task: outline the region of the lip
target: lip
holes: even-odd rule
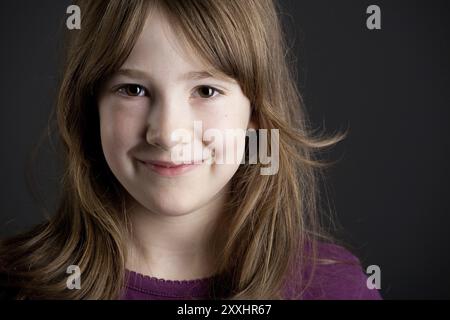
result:
[[[153,160],[149,161],[145,161],[139,160],[139,162],[145,166],[145,167],[162,176],[170,177],[177,176],[181,175],[190,171],[196,168],[202,164],[200,163],[176,164],[172,162],[160,161]]]

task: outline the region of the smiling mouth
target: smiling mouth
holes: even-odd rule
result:
[[[158,161],[143,161],[139,160],[140,163],[153,172],[161,176],[170,177],[178,176],[186,173],[198,167],[204,163],[202,162],[195,162],[184,164],[176,164],[172,162]]]

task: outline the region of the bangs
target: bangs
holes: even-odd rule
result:
[[[210,73],[217,77],[231,78],[237,81],[242,87],[244,94],[250,98],[255,96],[257,77],[255,60],[265,61],[261,56],[258,60],[258,52],[255,43],[261,41],[251,29],[258,29],[244,13],[254,11],[247,8],[253,1],[211,1],[207,2],[193,0],[189,1],[153,1],[152,10],[160,8],[170,22],[170,27],[177,36],[186,53],[200,61]]]

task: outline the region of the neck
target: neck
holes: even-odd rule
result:
[[[181,215],[174,216],[151,211],[138,204],[133,207],[129,213],[132,230],[128,243],[127,269],[158,278],[174,280],[189,280],[212,276],[215,272],[216,266],[216,256],[223,240],[224,228],[218,230],[222,232],[216,232],[218,226],[224,213],[223,210],[226,199],[223,193],[200,209]]]

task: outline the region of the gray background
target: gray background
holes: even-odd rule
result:
[[[283,9],[283,20],[291,29],[289,34],[299,65],[299,85],[306,101],[307,108],[316,126],[324,126],[329,132],[349,128],[349,137],[326,156],[341,161],[328,173],[329,193],[342,228],[339,235],[354,247],[364,266],[378,264],[382,272],[382,293],[385,298],[417,299],[422,298],[450,298],[450,252],[448,188],[449,168],[449,83],[450,69],[449,4],[445,1],[378,1],[374,2],[350,0],[334,1],[303,1],[285,0],[280,2]],[[58,161],[49,141],[45,140],[36,159],[30,159],[32,150],[45,130],[51,109],[54,104],[60,70],[61,37],[69,1],[16,1],[0,1],[0,71],[1,113],[0,140],[2,153],[0,169],[1,184],[0,235],[5,236],[25,230],[43,219],[43,206],[52,213],[58,193]],[[382,30],[370,31],[365,27],[366,9],[369,4],[378,4],[382,11]],[[28,168],[30,163],[36,173],[33,188],[38,193],[33,197],[29,187],[31,181]]]

